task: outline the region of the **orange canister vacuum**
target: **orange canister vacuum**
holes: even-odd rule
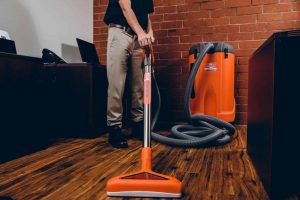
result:
[[[233,48],[228,44],[222,42],[218,43],[214,43],[214,48],[205,55],[198,71],[195,78],[190,102],[191,114],[202,114],[207,115],[221,119],[228,122],[233,122],[235,118],[235,109],[234,86],[234,68],[235,56],[233,53]],[[189,63],[191,70],[194,66],[195,62],[201,51],[205,48],[205,44],[201,43],[193,46],[189,52]]]
[[[160,174],[152,171],[151,166],[151,138],[157,141],[171,146],[188,148],[195,147],[203,147],[221,145],[230,142],[235,132],[235,127],[227,122],[234,120],[235,113],[234,88],[234,59],[233,50],[230,45],[223,43],[204,43],[192,47],[190,53],[190,61],[191,69],[184,97],[184,109],[186,118],[189,124],[177,125],[172,127],[170,137],[165,136],[152,132],[157,121],[160,109],[161,99],[159,89],[155,78],[155,74],[151,64],[150,50],[146,47],[144,83],[144,141],[141,160],[141,169],[137,172],[130,174],[120,176],[110,179],[107,184],[107,196],[137,197],[151,197],[180,198],[182,195],[182,183],[175,178]],[[157,108],[153,118],[151,115],[152,83],[153,83],[157,98]]]
[[[236,128],[228,122],[234,122],[235,116],[234,79],[234,50],[230,45],[223,42],[215,43],[201,43],[193,46],[190,50],[189,56],[190,74],[186,86],[184,97],[184,113],[188,124],[183,124],[172,127],[170,138],[153,132],[150,134],[154,140],[158,141],[171,146],[186,147],[203,147],[221,145],[229,143],[233,137]],[[156,83],[156,88],[158,99],[158,104],[160,107],[160,97],[158,88]],[[154,115],[153,124],[155,125],[158,116]]]

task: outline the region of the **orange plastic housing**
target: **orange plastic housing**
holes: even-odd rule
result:
[[[190,107],[192,114],[203,114],[215,117],[223,120],[229,122],[233,122],[235,118],[236,109],[235,109],[234,86],[234,80],[235,56],[233,53],[217,52],[213,52],[205,56],[195,77],[193,93],[191,97]],[[196,54],[189,54],[189,63],[192,68],[195,61]]]

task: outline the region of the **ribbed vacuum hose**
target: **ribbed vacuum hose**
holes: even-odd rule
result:
[[[157,141],[163,143],[167,145],[181,147],[189,148],[196,147],[204,147],[222,145],[230,142],[232,137],[235,132],[235,127],[229,123],[225,121],[209,116],[205,115],[192,115],[190,109],[190,98],[192,91],[194,81],[195,77],[204,57],[215,46],[211,43],[208,43],[198,57],[195,62],[190,74],[187,84],[184,99],[184,109],[185,115],[190,125],[177,125],[171,128],[171,137],[163,136],[152,131],[151,138]],[[156,124],[159,115],[161,104],[161,98],[154,72],[152,70],[152,76],[154,81],[154,85],[155,91],[157,95],[158,103],[156,111],[152,120],[151,130],[153,130]]]

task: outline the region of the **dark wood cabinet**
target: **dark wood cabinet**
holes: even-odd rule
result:
[[[2,53],[0,53],[0,161],[7,160],[26,154],[44,146],[53,139],[65,137],[70,138],[78,137],[85,138],[96,137],[106,132],[107,83],[106,68],[103,66],[95,66],[86,63],[74,64],[43,64],[42,59],[24,56]]]
[[[276,33],[263,44],[253,55],[250,59],[249,68],[249,86],[248,119],[248,152],[265,187],[271,199],[284,199],[293,194],[300,193],[300,180],[299,147],[300,137],[299,122],[300,104],[299,86],[300,62],[299,58],[300,36],[300,31],[292,31],[288,32]]]
[[[39,97],[38,91],[39,77],[41,69],[43,65],[42,60],[37,58],[23,56],[19,56],[11,54],[0,53],[0,116],[1,124],[0,129],[21,130],[32,131],[36,118],[38,118],[37,114],[38,110],[36,106],[38,105]]]
[[[94,66],[90,64],[49,64],[44,66],[42,71],[43,77],[44,91],[42,97],[43,106],[42,107],[43,112],[46,113],[44,129],[53,133],[60,137],[93,137],[101,134],[105,132],[106,124],[107,90],[107,86],[106,69],[102,66]]]
[[[21,152],[25,153],[29,148],[33,149],[43,143],[43,133],[39,132],[40,124],[39,99],[40,101],[39,88],[39,78],[41,70],[43,66],[42,59],[24,56],[20,56],[12,54],[0,53],[0,161],[3,159],[7,159],[15,157]]]

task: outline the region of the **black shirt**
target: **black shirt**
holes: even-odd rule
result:
[[[136,16],[139,23],[143,29],[147,29],[148,25],[148,14],[154,12],[153,0],[131,0],[131,6]],[[130,27],[129,26],[124,16],[121,8],[119,4],[119,0],[109,0],[109,3],[104,17],[104,21],[108,26],[108,24],[113,23],[128,27]]]

